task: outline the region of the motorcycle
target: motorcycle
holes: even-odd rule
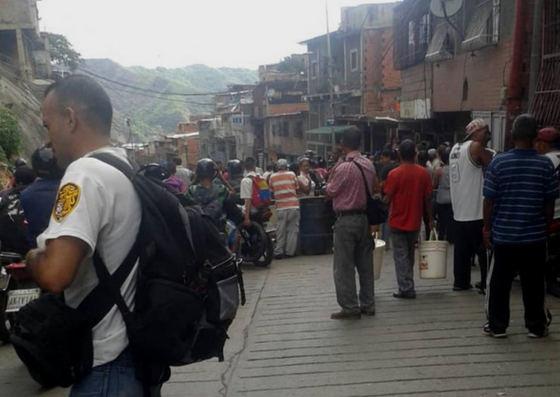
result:
[[[230,248],[233,252],[237,252],[239,257],[245,262],[252,263],[258,267],[265,267],[269,266],[273,259],[274,253],[275,229],[269,226],[269,220],[273,214],[268,210],[263,210],[251,215],[251,223],[249,227],[241,225],[237,228],[231,220],[227,220],[227,237]]]
[[[10,342],[10,335],[15,326],[19,309],[31,301],[38,298],[41,293],[41,289],[37,287],[26,270],[26,266],[20,254],[8,252],[0,252],[0,341],[6,344]]]

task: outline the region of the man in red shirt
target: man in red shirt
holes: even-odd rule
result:
[[[413,299],[417,296],[414,287],[413,275],[415,244],[417,242],[423,216],[423,208],[427,212],[429,220],[429,226],[432,231],[435,227],[433,219],[431,203],[432,185],[431,177],[425,168],[415,164],[416,148],[414,143],[410,140],[404,140],[400,145],[399,150],[401,158],[401,165],[389,173],[384,189],[386,194],[385,199],[386,203],[391,204],[389,219],[389,227],[391,228],[394,260],[395,264],[399,291],[392,295],[396,298]]]
[[[376,180],[375,171],[371,162],[362,156],[359,150],[362,134],[360,130],[354,127],[343,132],[343,138],[341,144],[346,159],[335,166],[332,170],[326,190],[327,197],[333,199],[333,208],[336,214],[337,218],[334,228],[334,260],[333,271],[337,300],[342,310],[331,315],[331,319],[359,319],[363,315],[375,315],[374,297],[373,252],[373,240],[370,234],[368,221],[366,213],[366,187],[360,169],[363,170],[367,183],[367,189],[371,192]],[[360,285],[359,298],[357,294],[355,273],[357,269]]]

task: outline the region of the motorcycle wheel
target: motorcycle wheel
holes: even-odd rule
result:
[[[258,260],[254,262],[254,265],[258,267],[265,267],[269,266],[273,259],[274,255],[274,247],[273,242],[270,236],[267,235],[267,245],[266,249],[264,253]]]
[[[245,262],[255,263],[257,261],[263,256],[267,248],[268,242],[267,243],[268,236],[262,226],[256,222],[251,221],[251,226],[247,227],[242,226],[239,231],[240,235],[239,250],[241,258]]]

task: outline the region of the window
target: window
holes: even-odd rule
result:
[[[286,121],[282,123],[282,134],[280,134],[284,137],[289,137],[289,122]]]
[[[470,51],[479,50],[488,46],[498,43],[499,39],[500,4],[500,0],[479,0],[477,5],[467,26],[465,37],[462,43],[462,47],[463,51]]]
[[[356,50],[351,50],[350,55],[351,72],[352,71],[357,71],[358,69],[358,51]]]
[[[453,28],[446,22],[445,22],[436,27],[425,58],[429,62],[438,62],[453,58],[454,52],[454,43]]]
[[[404,3],[395,9],[395,27],[396,31],[393,49],[394,53],[394,68],[397,70],[402,70],[423,62],[425,58],[429,45],[432,39],[431,19],[429,9],[430,2],[425,0],[421,0],[415,3],[411,2]]]
[[[317,78],[318,66],[317,61],[312,61],[311,66],[311,76],[313,79]]]
[[[303,135],[303,123],[302,121],[298,121],[296,124],[296,126],[294,132],[294,137],[299,138],[301,138]]]

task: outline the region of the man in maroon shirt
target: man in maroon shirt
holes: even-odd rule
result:
[[[326,191],[327,197],[333,199],[333,208],[336,214],[337,218],[334,228],[334,262],[333,271],[337,300],[342,310],[331,315],[331,319],[359,319],[363,315],[375,315],[374,294],[373,259],[373,241],[369,231],[369,227],[366,212],[366,189],[360,169],[361,166],[368,184],[367,189],[371,192],[376,180],[374,168],[370,161],[362,157],[359,151],[362,133],[354,127],[343,133],[341,146],[346,159],[335,166],[331,173]],[[355,276],[356,268],[359,276],[360,284],[359,298],[357,295]]]
[[[413,275],[415,244],[418,239],[424,208],[427,212],[429,220],[429,226],[432,231],[435,227],[433,219],[431,203],[432,183],[430,175],[424,167],[414,164],[416,153],[415,144],[410,140],[404,140],[400,145],[399,150],[401,158],[401,165],[389,173],[384,187],[385,193],[385,202],[391,205],[389,220],[389,225],[391,229],[393,248],[393,252],[399,291],[392,295],[396,298],[413,299],[417,296],[414,287]]]

